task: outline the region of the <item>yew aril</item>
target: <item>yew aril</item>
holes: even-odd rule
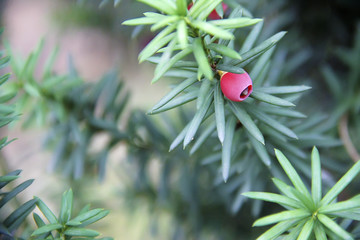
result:
[[[219,74],[221,78],[220,79],[220,83],[221,89],[225,97],[232,101],[239,102],[243,101],[251,94],[253,90],[252,81],[248,73],[237,74],[228,72],[218,71]]]

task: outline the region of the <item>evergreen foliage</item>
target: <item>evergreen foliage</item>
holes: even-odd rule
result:
[[[95,83],[86,83],[77,72],[70,57],[68,74],[55,74],[53,67],[58,50],[54,49],[39,75],[37,67],[44,41],[24,61],[13,55],[9,46],[13,79],[1,87],[0,106],[1,128],[22,114],[23,127],[35,125],[49,129],[44,146],[54,153],[49,166],[72,180],[90,177],[105,178],[109,153],[121,144],[126,146],[126,164],[121,165],[120,179],[125,186],[125,197],[129,208],[136,208],[137,201],[148,204],[153,211],[152,228],[156,229],[160,223],[158,212],[165,211],[171,216],[171,232],[167,239],[254,239],[355,239],[359,237],[359,198],[355,189],[347,188],[346,195],[356,195],[345,200],[339,195],[350,183],[355,181],[359,171],[360,101],[360,69],[360,28],[358,27],[352,48],[334,48],[332,53],[344,66],[341,71],[330,62],[322,65],[321,72],[327,86],[329,98],[334,107],[328,118],[322,113],[314,113],[309,110],[318,107],[305,105],[315,99],[308,81],[296,77],[301,70],[310,75],[306,63],[310,58],[310,51],[303,49],[303,41],[294,30],[287,35],[282,26],[294,20],[291,9],[272,17],[275,11],[287,7],[283,0],[274,1],[273,7],[259,0],[248,3],[248,8],[234,0],[138,0],[154,10],[144,12],[143,17],[127,20],[123,24],[135,27],[133,36],[137,37],[148,25],[155,36],[139,54],[139,62],[147,61],[156,65],[151,83],[165,79],[171,82],[171,90],[146,113],[141,109],[127,109],[130,96],[116,72],[110,72]],[[58,218],[38,196],[21,205],[1,221],[0,236],[14,240],[16,231],[36,206],[43,216],[33,213],[36,228],[28,239],[112,239],[98,237],[98,232],[86,227],[103,218],[110,212],[101,208],[91,209],[89,204],[79,211],[73,208],[73,194],[71,189],[63,194]],[[246,98],[239,102],[231,101],[220,83],[227,72],[238,75],[249,74],[252,87],[244,90]],[[15,187],[11,183],[20,174],[19,169],[0,178],[0,214],[4,205],[31,184],[31,179]],[[330,180],[345,172],[346,160],[345,151],[356,164],[334,185]],[[99,135],[106,135],[107,139],[100,149],[93,149],[92,144]],[[248,224],[256,217],[255,226],[277,224],[268,230],[253,228]],[[313,148],[310,162],[308,153],[314,145],[324,150],[322,166],[317,148]],[[128,2],[101,0],[99,8],[109,3],[122,6]],[[275,184],[282,194],[270,193],[276,191],[268,179],[271,175]],[[6,66],[10,59],[1,56],[0,67]],[[330,157],[331,149],[338,151],[342,158]],[[0,143],[0,149],[10,142],[5,136]],[[0,76],[0,85],[6,82],[10,75]],[[275,213],[282,210],[271,203],[285,207],[286,211]],[[286,178],[290,179],[293,186],[286,184]],[[87,1],[78,1],[85,8]],[[2,191],[6,184],[10,191]],[[265,18],[254,18],[259,14]],[[155,175],[153,168],[158,164]]]

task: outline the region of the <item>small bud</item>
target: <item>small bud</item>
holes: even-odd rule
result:
[[[241,74],[230,73],[228,72],[218,71],[219,75],[221,76],[220,83],[221,89],[223,93],[229,100],[233,101],[240,102],[244,100],[251,94],[253,89],[252,85],[252,81],[250,77],[246,72]]]

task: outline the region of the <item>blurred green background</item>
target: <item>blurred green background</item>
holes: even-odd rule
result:
[[[99,5],[101,1],[27,0],[2,0],[1,5],[1,20],[4,31],[3,40],[9,44],[15,57],[25,58],[44,38],[45,44],[40,60],[40,66],[55,47],[59,47],[59,54],[53,70],[60,74],[67,71],[70,55],[78,72],[86,81],[94,82],[111,69],[116,69],[132,95],[129,108],[140,108],[146,111],[170,89],[164,80],[153,85],[149,84],[153,74],[153,65],[146,63],[138,65],[137,54],[154,35],[147,29],[136,29],[120,25],[124,20],[140,16],[143,12],[151,9],[135,1],[123,0],[114,8],[112,0]],[[111,152],[107,166],[107,175],[101,183],[95,178],[86,178],[79,180],[69,180],[61,175],[50,172],[47,167],[51,154],[43,150],[41,140],[46,134],[46,129],[33,127],[25,131],[21,129],[20,124],[14,124],[7,133],[9,137],[18,139],[4,149],[5,163],[1,167],[3,172],[8,170],[23,169],[22,179],[35,178],[35,182],[21,197],[26,199],[35,195],[45,199],[54,210],[59,206],[60,194],[71,185],[79,204],[91,202],[94,207],[102,207],[111,210],[109,216],[96,226],[105,235],[112,236],[116,239],[169,239],[172,229],[171,211],[164,209],[155,211],[147,199],[139,197],[133,199],[133,208],[129,208],[128,198],[124,198],[125,182],[121,166],[126,163],[124,146],[120,145],[115,151]],[[297,54],[294,64],[296,67],[287,83],[305,83],[311,85],[315,94],[307,94],[299,108],[308,114],[318,111],[331,112],[336,104],[327,88],[321,68],[325,62],[341,74],[347,74],[348,68],[333,53],[334,48],[349,48],[353,46],[357,27],[360,20],[360,0],[339,0],[299,1],[283,0],[261,1],[238,1],[252,11],[255,17],[263,17],[265,22],[263,39],[281,30],[288,30],[288,35],[279,45],[279,51],[285,48],[290,56]],[[155,161],[152,166],[155,179],[160,163]],[[100,146],[105,139],[100,136],[94,144],[95,148]],[[159,227],[152,226],[154,217],[160,219]],[[218,239],[209,232],[207,239]],[[359,143],[356,137],[354,142]]]

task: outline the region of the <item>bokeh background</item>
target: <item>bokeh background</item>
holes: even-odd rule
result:
[[[110,70],[116,70],[131,94],[130,108],[148,109],[168,91],[168,84],[164,80],[152,85],[150,81],[153,74],[153,65],[146,63],[138,65],[137,54],[154,35],[147,29],[140,30],[120,25],[124,20],[141,16],[142,12],[150,9],[135,1],[123,0],[115,8],[110,0],[102,4],[98,1],[32,0],[1,0],[1,24],[4,28],[3,43],[11,49],[15,58],[26,58],[43,39],[44,48],[39,61],[39,69],[54,48],[59,47],[59,54],[54,66],[54,71],[60,74],[68,72],[68,60],[71,58],[79,74],[85,81],[94,82]],[[165,211],[156,213],[161,220],[160,234],[155,237],[151,234],[152,211],[146,201],[135,200],[141,202],[133,209],[129,209],[122,199],[123,187],[121,180],[121,163],[125,161],[124,146],[120,146],[111,153],[107,166],[107,174],[104,180],[100,182],[96,179],[76,180],[69,180],[61,175],[50,171],[47,166],[52,155],[43,149],[43,140],[47,130],[36,126],[23,130],[20,123],[14,123],[6,134],[17,139],[2,151],[5,158],[0,167],[2,172],[23,168],[22,179],[35,178],[35,182],[20,197],[26,199],[35,195],[44,199],[57,213],[61,194],[71,183],[79,204],[91,202],[94,207],[101,207],[111,210],[109,216],[96,226],[103,234],[120,240],[157,239],[163,235],[165,240],[171,223],[169,213]],[[293,73],[293,81],[297,83],[308,82],[317,94],[308,96],[300,107],[307,112],[316,111],[332,111],[333,105],[329,92],[321,90],[326,88],[320,69],[322,64],[329,63],[340,71],[346,72],[347,68],[330,53],[336,47],[351,47],[354,43],[354,38],[360,19],[360,0],[337,0],[299,1],[285,0],[259,1],[241,0],[240,2],[254,13],[254,17],[264,17],[266,32],[263,37],[267,37],[281,30],[289,31],[287,37],[279,44],[279,48],[289,49],[295,53],[304,52],[298,59],[301,64]],[[95,145],[101,145],[102,140],[100,136]],[[313,101],[320,103],[315,108]]]

